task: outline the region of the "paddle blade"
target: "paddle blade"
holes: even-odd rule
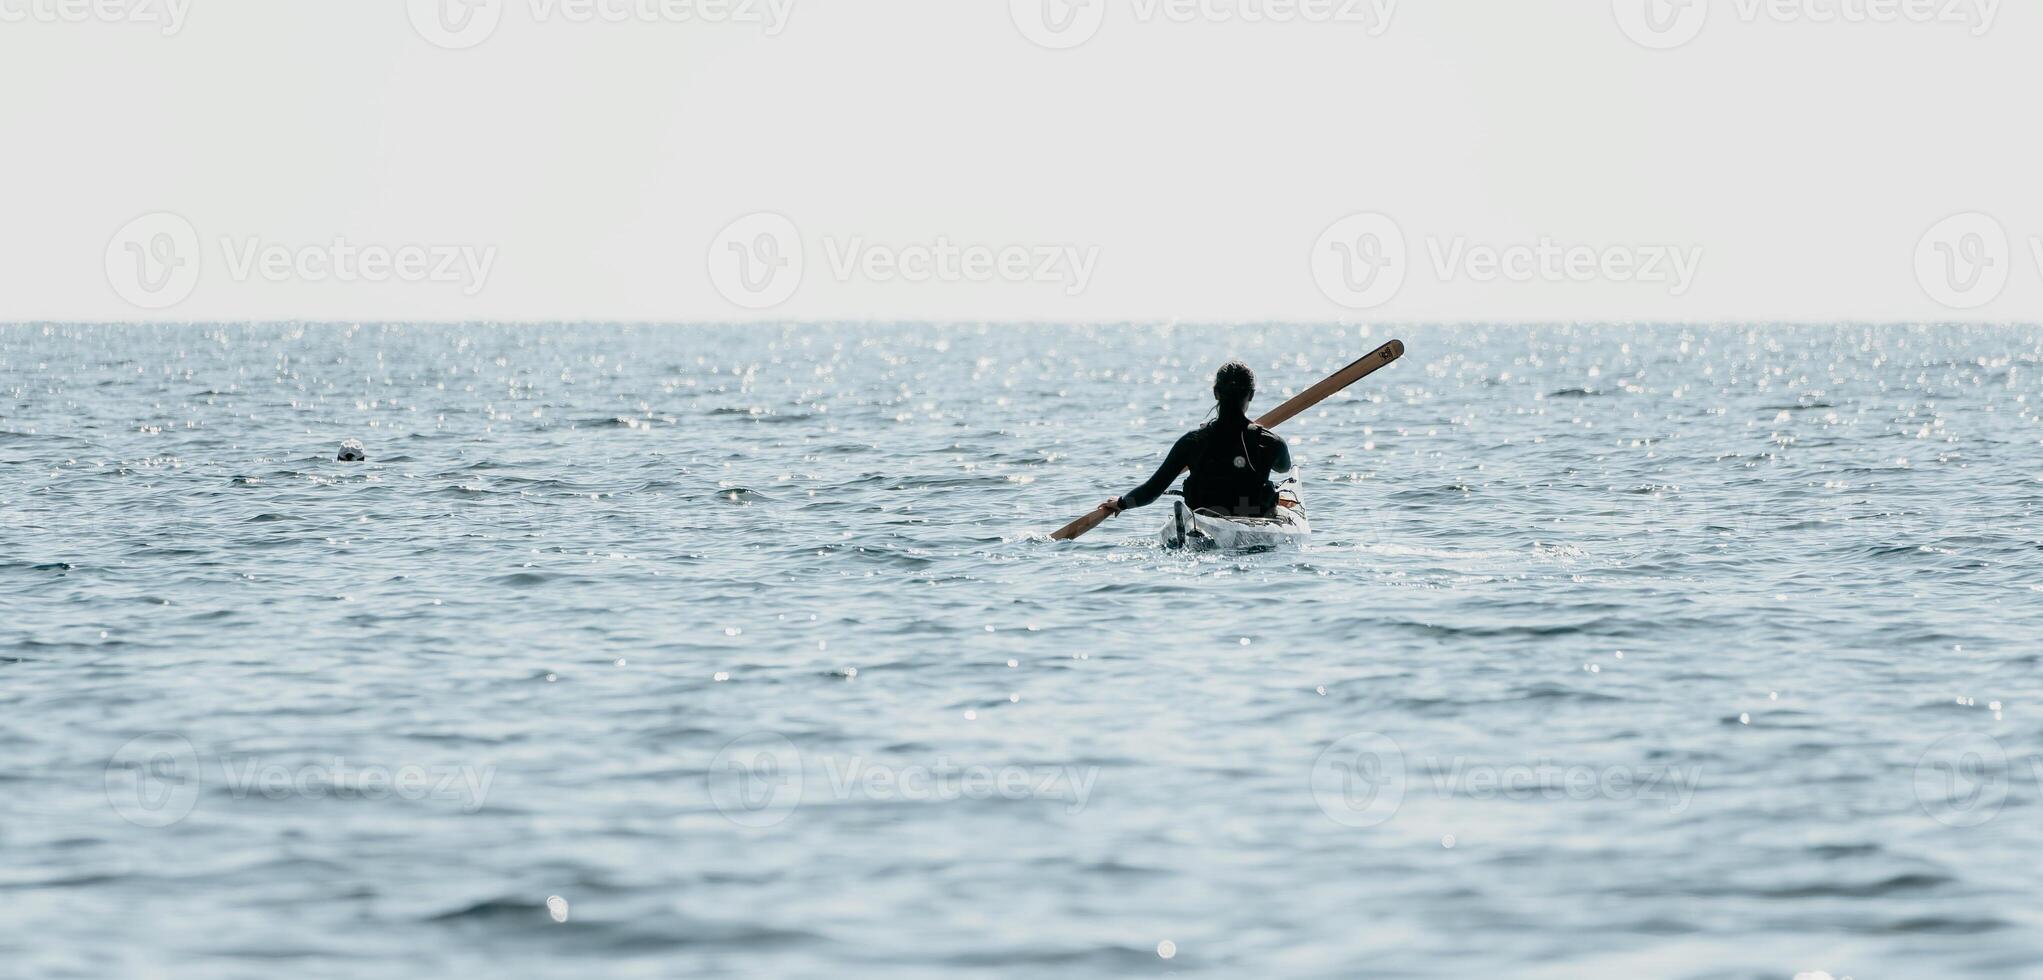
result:
[[[1100,507],[1060,529],[1051,536],[1052,540],[1063,541],[1074,540],[1094,529],[1110,517],[1111,513],[1104,507]]]
[[[1256,423],[1266,428],[1272,428],[1310,409],[1326,399],[1402,357],[1405,352],[1405,345],[1399,340],[1393,340],[1260,417]]]

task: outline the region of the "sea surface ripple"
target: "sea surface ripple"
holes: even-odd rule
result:
[[[10,326],[0,341],[0,975],[175,976],[1352,976],[2009,976],[2042,963],[2043,733],[2043,330],[2008,327],[983,327],[904,326]],[[1256,368],[1267,408],[1396,334],[1408,358],[1283,427],[1302,465],[1316,539],[1300,553],[1184,556],[1148,544],[1164,510],[1130,513],[1075,544],[1045,533],[1146,477],[1174,437],[1205,417],[1212,369],[1234,356]],[[334,461],[347,438],[363,441],[367,463]]]

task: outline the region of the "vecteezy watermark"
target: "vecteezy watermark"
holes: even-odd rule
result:
[[[140,827],[161,828],[180,822],[194,812],[207,788],[222,790],[232,799],[405,801],[450,803],[465,813],[478,812],[485,803],[494,775],[494,766],[403,764],[359,764],[338,756],[284,763],[241,754],[204,759],[188,739],[173,733],[156,733],[129,740],[111,756],[103,774],[108,802],[118,816]]]
[[[109,241],[104,256],[106,276],[112,289],[127,302],[144,309],[163,309],[180,303],[196,289],[203,266],[198,233],[190,221],[170,212],[158,212],[136,218],[116,232]]]
[[[1126,0],[1125,8],[1139,24],[1161,23],[1359,25],[1371,37],[1380,37],[1390,29],[1400,0]],[[1021,34],[1033,43],[1050,50],[1069,50],[1090,41],[1103,27],[1110,0],[1009,0],[1010,17]]]
[[[1355,733],[1334,741],[1317,755],[1310,776],[1310,786],[1316,802],[1325,815],[1339,824],[1356,828],[1374,827],[1393,818],[1402,804],[1407,783],[1403,751],[1393,739],[1378,733]]]
[[[1986,35],[1996,22],[2001,0],[1613,0],[1613,14],[1622,32],[1634,42],[1652,50],[1668,50],[1688,44],[1701,34],[1711,14],[1712,5],[1729,7],[1741,23],[1877,25],[1902,24],[1966,27],[1973,37]]]
[[[761,732],[735,738],[715,755],[705,776],[707,795],[720,813],[741,827],[768,828],[786,821],[802,803],[860,801],[877,802],[944,803],[966,800],[1057,801],[1075,814],[1086,807],[1101,770],[1095,766],[958,764],[941,755],[927,762],[869,759],[861,755],[840,756],[801,752],[789,739],[777,733]]]
[[[1439,281],[1579,284],[1597,282],[1662,286],[1674,297],[1686,296],[1695,283],[1703,257],[1703,247],[1645,243],[1613,245],[1568,244],[1544,235],[1533,241],[1498,245],[1475,242],[1463,235],[1431,235],[1424,240],[1427,265]],[[1327,228],[1312,245],[1310,269],[1323,295],[1347,309],[1372,309],[1391,301],[1403,287],[1411,270],[1408,242],[1398,223],[1383,214],[1364,212],[1342,217]]]
[[[788,301],[799,287],[806,273],[806,254],[800,231],[790,219],[776,213],[760,212],[739,218],[723,228],[712,242],[707,256],[708,274],[713,285],[728,301],[748,309],[767,309]]]
[[[1064,244],[1015,244],[993,245],[955,242],[941,235],[930,241],[904,244],[876,243],[859,236],[823,236],[820,249],[827,272],[838,282],[909,283],[1046,284],[1060,287],[1067,297],[1085,292],[1097,270],[1101,247]],[[779,306],[797,293],[809,266],[810,247],[793,221],[777,213],[761,212],[744,216],[727,225],[711,242],[707,257],[709,280],[721,295],[737,306],[757,310]]]
[[[1337,304],[1350,309],[1371,309],[1388,302],[1402,289],[1407,275],[1408,257],[1404,234],[1395,221],[1380,213],[1359,213],[1342,218],[1329,226],[1314,244],[1310,256],[1311,270],[1324,295]]]
[[[0,24],[80,24],[91,23],[154,26],[166,37],[175,36],[183,30],[193,0],[0,0]]]
[[[1708,0],[1613,0],[1613,13],[1622,31],[1637,44],[1655,50],[1667,50],[1687,44],[1700,34],[1708,19]]]
[[[1572,801],[1642,801],[1664,805],[1670,813],[1684,813],[1691,803],[1702,773],[1700,765],[1683,769],[1667,766],[1615,766],[1563,765],[1544,758],[1527,764],[1470,764],[1457,757],[1451,760],[1428,760],[1427,771],[1434,792],[1443,798]]]
[[[1973,310],[1997,300],[2008,284],[2014,262],[2009,236],[2003,225],[1990,214],[1971,212],[1954,215],[1935,224],[1919,239],[1914,256],[1915,276],[1927,295],[1939,303],[1955,310]],[[2043,268],[2043,237],[2031,237],[2028,246],[2039,268]]]
[[[1379,733],[1355,733],[1330,743],[1315,759],[1309,778],[1315,802],[1328,818],[1347,827],[1368,828],[1392,820],[1411,791],[1428,790],[1441,799],[1591,801],[1642,801],[1666,806],[1671,813],[1687,810],[1701,777],[1701,767],[1565,765],[1545,758],[1522,764],[1477,764],[1462,758],[1428,758],[1411,767],[1397,741]]]
[[[199,795],[199,761],[196,749],[188,739],[168,732],[140,736],[122,745],[110,759],[103,776],[109,805],[125,820],[141,827],[160,828],[179,822],[193,811]]]
[[[473,297],[484,289],[498,256],[496,247],[448,244],[356,244],[339,235],[326,242],[291,244],[267,242],[256,236],[223,236],[217,240],[221,268],[232,281],[442,284],[458,287],[463,296]],[[111,237],[105,251],[105,273],[115,293],[137,307],[153,310],[169,308],[187,299],[198,285],[206,263],[198,230],[188,220],[174,213],[158,212],[132,220]]]
[[[1801,520],[1835,518],[1839,512],[1837,504],[1821,502],[1790,509],[1770,505],[1718,485],[1651,487],[1620,495],[1613,518],[1598,523],[1635,546],[1649,552],[1683,552],[1712,546],[1712,542],[1738,540],[1773,532],[1781,526]],[[1791,412],[1785,420],[1778,414],[1763,421],[1776,427],[1770,437],[1779,441],[1784,431],[1792,432],[1798,421]],[[1592,395],[1587,388],[1571,388],[1535,397],[1544,402]],[[1615,379],[1608,384],[1623,384],[1622,379]]]
[[[501,22],[504,0],[407,0],[408,15],[415,31],[423,38],[434,45],[449,50],[462,50],[479,45],[493,36]]]
[[[1050,50],[1066,50],[1083,44],[1097,34],[1104,21],[1108,0],[1009,0],[1010,16],[1020,32],[1033,43]]]
[[[498,254],[495,247],[451,244],[357,245],[340,236],[325,242],[286,245],[249,237],[219,239],[225,269],[235,281],[265,280],[271,282],[390,282],[457,285],[463,296],[473,297],[484,289]]]
[[[602,24],[682,24],[739,25],[759,28],[767,37],[776,37],[787,28],[795,0],[525,0],[524,5],[533,23]],[[475,47],[492,38],[512,0],[406,0],[411,24],[421,37],[438,47],[456,51]]]
[[[1946,826],[1965,828],[1981,826],[1996,817],[2007,800],[2014,770],[2000,741],[1984,733],[1963,733],[1940,738],[1922,753],[1913,767],[1913,787],[1916,800],[1926,814]],[[2043,757],[2030,760],[2039,784],[2043,784]]]

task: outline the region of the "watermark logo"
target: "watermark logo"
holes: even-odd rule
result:
[[[1640,801],[1664,805],[1671,814],[1686,812],[1703,775],[1700,765],[1682,769],[1670,766],[1596,766],[1557,763],[1547,758],[1515,765],[1472,764],[1458,757],[1450,760],[1428,759],[1425,764],[1433,792],[1441,798],[1482,800],[1611,801]]]
[[[1476,242],[1465,236],[1428,235],[1423,242],[1427,266],[1439,282],[1583,284],[1595,282],[1664,287],[1672,297],[1686,296],[1699,275],[1704,249],[1656,243],[1597,245],[1563,242],[1549,236],[1501,245]],[[1364,212],[1342,218],[1323,232],[1311,250],[1311,269],[1322,293],[1338,305],[1355,310],[1371,309],[1391,301],[1402,288],[1412,267],[1406,238],[1399,226],[1385,215]]]
[[[494,778],[494,767],[427,765],[357,765],[337,756],[293,765],[268,762],[248,755],[203,759],[188,739],[172,733],[155,733],[128,741],[111,756],[104,773],[108,802],[118,816],[135,825],[150,828],[165,828],[186,819],[197,807],[204,787],[215,786],[237,801],[259,796],[270,800],[390,800],[453,802],[466,814],[481,810]]]
[[[1376,733],[1359,733],[1346,736],[1327,746],[1314,761],[1310,779],[1313,796],[1321,811],[1336,823],[1359,829],[1381,825],[1394,817],[1403,802],[1406,786],[1405,758],[1399,745],[1390,737]]]
[[[1727,3],[1738,22],[1749,25],[1763,22],[1780,25],[1908,25],[1964,27],[1975,38],[1992,31],[2002,0],[1613,0],[1614,17],[1625,35],[1634,42],[1652,50],[1668,50],[1686,45],[1699,37],[1710,15],[1711,5]]]
[[[144,25],[157,27],[165,38],[182,32],[193,0],[0,0],[0,24],[38,23],[43,24],[75,24],[90,23]]]
[[[436,46],[449,50],[464,50],[481,44],[493,36],[502,18],[504,0],[408,0],[408,13],[413,27],[420,36]]]
[[[1963,26],[1975,38],[1991,31],[2003,0],[1732,0],[1739,20],[1749,23],[1765,20],[1783,24],[1801,24],[1889,25],[1893,24]]]
[[[787,820],[804,802],[849,801],[896,803],[946,803],[969,800],[1059,801],[1073,814],[1085,808],[1100,772],[1098,767],[958,764],[941,755],[928,762],[869,759],[861,755],[841,756],[802,752],[780,733],[758,732],[736,738],[716,754],[706,774],[708,796],[718,811],[737,825],[758,829],[774,827]]]
[[[1369,37],[1380,37],[1390,29],[1400,0],[1126,0],[1125,9],[1138,24],[1270,24],[1361,25]],[[1083,44],[1100,32],[1109,0],[1009,0],[1011,17],[1024,38],[1049,50],[1067,50]]]
[[[794,295],[805,274],[805,253],[800,231],[791,220],[777,213],[759,212],[740,218],[726,226],[712,242],[708,257],[708,271],[712,284],[726,300],[745,309],[762,310],[782,304]]]
[[[1391,821],[1411,792],[1428,792],[1443,800],[1643,801],[1663,805],[1673,814],[1689,808],[1702,776],[1701,767],[1568,765],[1545,759],[1519,764],[1474,763],[1460,757],[1408,760],[1396,741],[1379,733],[1357,733],[1335,741],[1319,754],[1311,770],[1310,783],[1315,800],[1326,817],[1346,827],[1367,828]]]
[[[1067,50],[1084,44],[1097,34],[1104,21],[1107,0],[1009,0],[1010,14],[1017,28],[1031,42],[1049,50]]]
[[[776,37],[786,29],[795,0],[528,0],[524,5],[532,22],[539,24],[670,24],[687,23],[752,25],[760,27],[767,37]],[[451,51],[476,47],[493,37],[503,16],[506,0],[407,0],[412,27],[428,42]]]
[[[253,236],[222,236],[217,241],[221,267],[234,282],[395,283],[455,285],[467,298],[477,296],[487,284],[497,258],[497,248],[449,244],[363,245],[339,235],[327,242],[291,245],[268,242]],[[194,292],[205,266],[203,246],[196,228],[182,216],[160,211],[131,221],[112,236],[104,252],[105,269],[109,285],[120,298],[144,310],[161,310],[180,304]]]
[[[133,825],[155,829],[179,823],[192,812],[198,802],[200,774],[198,752],[188,739],[171,733],[154,733],[129,740],[114,753],[105,770],[104,779],[108,802],[117,815]]]
[[[1913,770],[1914,795],[1924,812],[1939,823],[1955,828],[1970,828],[1982,825],[1996,817],[2007,800],[2011,781],[2009,760],[2000,742],[1987,734],[1967,733],[1944,737],[1931,745],[1917,760]]]
[[[1613,13],[1621,29],[1635,43],[1652,50],[1670,50],[1687,44],[1699,36],[1707,22],[1709,13],[1708,0],[1613,0]]]
[[[193,225],[179,214],[158,212],[134,219],[115,233],[105,249],[105,270],[110,287],[124,300],[142,309],[155,310],[172,307],[189,297],[198,284],[203,263],[198,233]]]
[[[706,777],[709,798],[726,818],[741,826],[762,829],[778,825],[786,819],[802,801],[805,787],[802,755],[791,741],[778,733],[762,732],[742,736],[725,745],[713,758]]]
[[[1791,512],[1774,510],[1720,486],[1660,486],[1624,495],[1619,502],[1621,514],[1609,525],[1627,541],[1651,553],[1671,553],[1718,546],[1720,541],[1733,541],[1772,532],[1782,525],[1797,520],[1835,516],[1835,505],[1806,505]],[[1567,389],[1542,396],[1541,400],[1588,397],[1588,389]],[[1771,424],[1788,427],[1794,423],[1791,412],[1787,421],[1776,416]]]
[[[1319,237],[1312,249],[1310,260],[1313,276],[1323,294],[1337,305],[1356,310],[1372,309],[1390,301],[1403,287],[1407,273],[1407,250],[1405,238],[1397,223],[1386,215],[1366,212],[1350,215],[1333,223]]]
[[[825,235],[821,239],[822,269],[837,282],[863,281],[878,284],[966,283],[971,284],[1041,284],[1060,286],[1067,297],[1087,290],[1098,268],[1100,247],[1063,244],[1021,244],[991,245],[955,242],[943,235],[930,241],[901,244],[871,242],[862,236]],[[778,213],[762,212],[742,217],[724,228],[712,241],[707,258],[710,283],[730,302],[746,309],[765,310],[789,300],[803,284],[812,248],[794,222]]]
[[[1000,246],[956,243],[941,235],[932,242],[897,245],[869,242],[859,236],[825,239],[825,251],[832,274],[839,282],[862,278],[875,283],[907,282],[1042,284],[1061,286],[1066,296],[1077,296],[1087,289],[1096,270],[1101,249],[1097,246],[1012,244]]]
[[[1472,242],[1464,236],[1430,238],[1427,245],[1434,272],[1442,282],[1460,279],[1481,283],[1504,281],[1519,283],[1602,283],[1663,285],[1674,298],[1686,295],[1695,283],[1703,256],[1702,246],[1682,247],[1657,243],[1598,246],[1562,243],[1547,236],[1532,242],[1498,246]]]
[[[2013,260],[2008,233],[1998,220],[1989,215],[1972,211],[1948,217],[1927,231],[1917,245],[1914,264],[1918,282],[1932,299],[1955,310],[1974,310],[1997,299],[2008,285]]]
[[[226,270],[234,281],[380,283],[436,284],[457,286],[465,297],[475,297],[485,288],[497,258],[497,248],[455,244],[359,245],[338,236],[327,242],[292,245],[265,242],[255,237],[222,237],[219,242]]]

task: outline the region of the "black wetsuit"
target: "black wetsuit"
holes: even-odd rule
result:
[[[1278,495],[1269,478],[1271,472],[1287,472],[1293,467],[1287,443],[1280,437],[1240,416],[1214,420],[1180,438],[1156,473],[1144,484],[1120,498],[1122,510],[1143,507],[1155,501],[1187,467],[1192,472],[1185,484],[1185,499],[1191,507],[1234,516],[1254,517],[1274,514]]]

